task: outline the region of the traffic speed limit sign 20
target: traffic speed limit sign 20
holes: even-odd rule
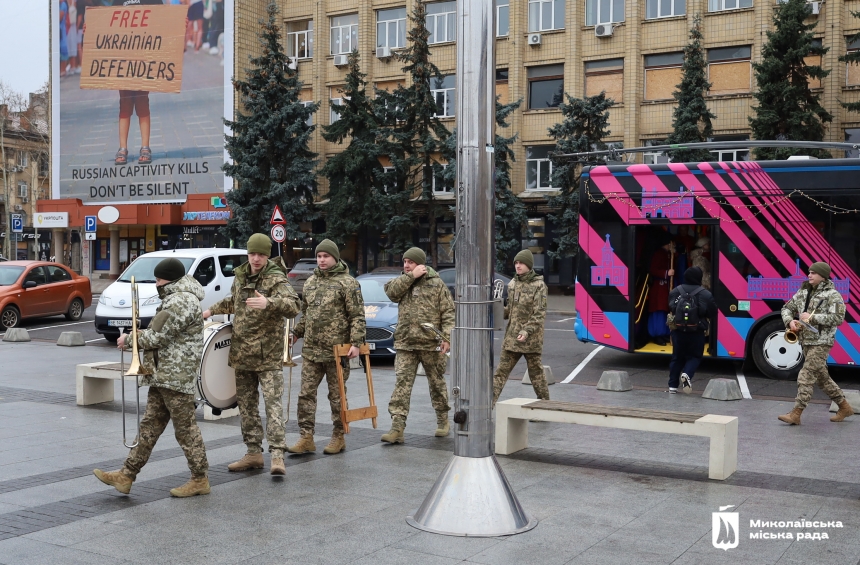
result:
[[[286,231],[284,225],[274,225],[271,230],[271,236],[274,241],[280,243],[284,242],[286,238]]]

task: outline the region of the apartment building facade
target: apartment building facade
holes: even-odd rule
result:
[[[551,262],[545,255],[553,240],[553,225],[547,218],[546,197],[556,192],[550,183],[552,167],[547,154],[554,146],[547,129],[562,119],[558,106],[563,93],[576,97],[604,92],[616,102],[610,112],[610,134],[607,140],[628,147],[660,144],[670,132],[674,105],[672,94],[681,77],[682,52],[695,16],[701,14],[711,88],[707,103],[717,117],[713,124],[716,140],[749,140],[748,117],[754,104],[752,62],[758,61],[778,3],[771,0],[494,0],[496,8],[496,90],[503,102],[522,99],[520,109],[511,116],[509,133],[518,133],[512,174],[514,191],[528,207],[532,237],[523,242],[536,253],[536,263],[544,268],[549,284],[565,286],[572,283],[572,261]],[[369,84],[387,90],[405,81],[402,65],[391,53],[404,46],[414,0],[280,0],[285,46],[304,85],[302,100],[322,103],[313,121],[322,126],[337,118],[330,106],[338,103],[346,72],[345,55],[357,47]],[[819,63],[832,73],[814,86],[821,94],[824,106],[834,115],[827,141],[860,140],[860,114],[846,112],[838,103],[860,100],[860,68],[838,62],[838,57],[860,46],[847,40],[860,30],[860,20],[850,14],[860,9],[860,0],[830,0],[810,3],[810,22],[817,21],[816,40],[830,49]],[[456,65],[456,0],[427,2],[427,18],[433,61],[446,78],[433,86],[442,121],[453,130]],[[256,45],[257,20],[264,15],[264,2],[237,8],[237,73]],[[342,149],[324,141],[317,129],[311,147],[324,158]],[[721,151],[715,156],[721,160],[746,159],[747,151]],[[438,182],[434,187],[440,199],[452,198],[451,189]],[[638,158],[650,162],[665,161],[664,155],[646,153]]]

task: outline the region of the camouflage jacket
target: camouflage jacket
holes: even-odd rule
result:
[[[277,262],[270,259],[257,275],[252,275],[250,266],[247,262],[234,269],[235,276],[230,295],[210,307],[211,314],[234,314],[231,346],[228,364],[236,370],[259,371],[280,370],[283,366],[284,342],[284,318],[294,318],[299,312],[299,298],[289,283],[284,268]],[[244,300],[255,295],[255,290],[268,299],[267,307],[261,310],[247,307]]]
[[[504,318],[509,320],[502,346],[503,350],[525,353],[538,353],[542,351],[544,335],[544,325],[547,308],[547,289],[542,277],[532,270],[524,275],[516,275],[508,286],[508,301],[505,309]],[[517,336],[525,333],[527,337],[524,342],[517,341]]]
[[[141,386],[155,386],[193,395],[203,352],[203,321],[200,301],[206,296],[203,287],[193,278],[186,275],[176,281],[157,288],[161,303],[147,329],[140,331],[138,335],[138,347],[144,350],[143,364],[153,371],[152,375],[141,378]],[[126,349],[131,348],[131,340],[127,340]]]
[[[393,302],[398,303],[398,321],[394,336],[395,340],[394,347],[398,350],[435,350],[441,343],[436,334],[421,327],[422,323],[430,323],[450,340],[455,323],[455,314],[453,301],[450,292],[435,270],[427,266],[427,274],[415,280],[411,274],[403,274],[388,281],[384,287],[385,293]]]
[[[304,337],[302,356],[309,361],[320,362],[334,360],[333,346],[343,344],[359,346],[365,342],[366,330],[364,303],[359,283],[349,273],[346,264],[342,261],[326,271],[317,268],[304,284],[301,306],[302,317],[293,330],[294,335],[298,338]]]
[[[812,326],[819,330],[818,335],[802,326],[799,335],[799,342],[804,345],[833,345],[836,332],[839,325],[843,322],[846,310],[843,299],[831,280],[824,280],[814,289],[808,282],[804,282],[798,291],[781,310],[781,317],[787,329],[792,319],[799,319],[799,314],[804,311],[808,293],[813,292],[807,311],[814,312],[808,322]]]

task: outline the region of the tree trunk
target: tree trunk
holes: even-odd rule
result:
[[[367,268],[365,252],[366,240],[366,228],[362,227],[359,234],[357,234],[356,265],[356,273],[359,275],[367,272]]]

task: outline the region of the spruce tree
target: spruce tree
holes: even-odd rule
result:
[[[846,53],[846,54],[838,58],[839,61],[856,65],[860,64],[860,49]],[[840,101],[841,106],[852,112],[860,112],[860,102],[851,102],[847,103]],[[860,31],[858,33],[848,38],[847,43],[850,44],[860,41]],[[860,11],[851,11],[852,16],[855,18],[860,18]]]
[[[338,115],[338,120],[323,128],[322,136],[327,142],[341,144],[348,143],[345,149],[328,159],[320,173],[329,180],[328,202],[323,206],[326,213],[326,237],[342,246],[351,238],[357,236],[358,244],[357,268],[362,271],[366,268],[364,252],[367,246],[368,236],[388,219],[387,206],[382,179],[383,168],[379,160],[381,153],[379,138],[382,130],[371,99],[367,96],[365,74],[360,71],[360,57],[356,49],[349,55],[349,70],[346,74],[342,105],[332,106],[332,111]]]
[[[261,55],[250,59],[251,68],[245,70],[246,80],[233,79],[233,85],[239,97],[240,106],[235,121],[224,120],[233,133],[226,136],[226,148],[233,163],[224,163],[223,169],[236,183],[234,189],[226,193],[232,216],[221,233],[242,245],[253,233],[269,232],[269,221],[275,205],[279,205],[286,221],[287,238],[291,240],[304,237],[298,223],[315,218],[314,196],[316,192],[315,167],[317,154],[309,149],[308,142],[314,127],[307,123],[319,104],[304,105],[298,98],[303,84],[298,80],[296,70],[290,69],[282,45],[277,4],[271,1],[267,7],[268,19],[260,22],[261,30],[258,35],[261,47]]]
[[[666,144],[680,144],[707,141],[713,134],[712,120],[717,118],[709,109],[704,97],[711,85],[707,78],[707,63],[705,51],[702,44],[701,17],[697,13],[689,35],[690,41],[684,49],[684,58],[681,81],[673,95],[678,104],[673,111],[673,132],[666,140]],[[676,150],[668,153],[674,162],[694,162],[711,160],[711,154],[705,150]]]
[[[611,133],[608,129],[609,109],[614,103],[613,99],[606,98],[604,91],[597,95],[580,99],[566,95],[568,102],[559,106],[564,120],[548,129],[551,137],[556,140],[556,153],[561,154],[603,150],[608,147],[602,140]],[[559,190],[559,194],[548,198],[548,206],[555,211],[547,216],[553,221],[558,235],[553,248],[548,250],[549,257],[556,259],[576,255],[578,243],[578,232],[579,184],[582,168],[581,162],[560,158],[553,158],[552,186]],[[595,158],[597,164],[605,161],[601,158]]]
[[[754,138],[760,140],[793,140],[822,141],[825,133],[825,123],[832,122],[832,116],[821,104],[819,95],[812,92],[809,86],[809,79],[823,79],[830,73],[819,66],[806,64],[805,58],[811,56],[823,56],[829,49],[813,45],[813,30],[818,23],[806,24],[805,19],[810,15],[810,9],[805,0],[789,0],[777,6],[773,19],[774,29],[767,32],[767,39],[762,50],[762,62],[752,64],[758,86],[754,96],[759,105],[753,107],[754,115],[749,120]],[[791,155],[800,154],[822,157],[830,157],[830,153],[824,150],[777,148],[756,148],[755,153],[757,159],[784,159]]]
[[[380,97],[388,123],[389,141],[386,145],[392,155],[392,163],[396,170],[396,181],[403,183],[402,189],[411,194],[420,191],[420,198],[424,202],[429,221],[431,266],[437,267],[437,247],[436,220],[445,210],[434,197],[432,187],[435,160],[434,155],[439,154],[450,133],[437,116],[438,109],[432,89],[432,84],[443,79],[439,69],[430,61],[429,32],[426,26],[426,8],[424,2],[417,2],[409,18],[412,26],[407,35],[408,47],[395,53],[398,60],[405,64],[402,68],[411,83],[407,86],[400,86],[391,94]],[[394,222],[402,231],[405,226],[403,220],[398,218]]]
[[[522,99],[506,104],[501,104],[497,97],[495,114],[496,130],[494,141],[494,153],[495,175],[494,183],[495,199],[495,269],[497,273],[513,273],[513,257],[521,250],[523,233],[528,218],[525,205],[511,190],[511,168],[515,158],[513,145],[519,135],[515,133],[508,138],[499,134],[499,128],[509,128],[508,117],[521,105]],[[452,186],[456,186],[456,129],[446,141],[442,154],[447,160],[448,164],[443,174],[446,183]]]

